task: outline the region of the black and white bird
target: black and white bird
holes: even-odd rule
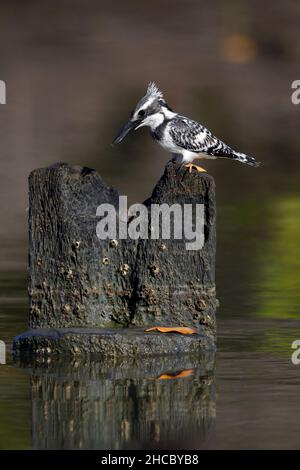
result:
[[[162,93],[154,82],[150,82],[146,93],[137,104],[131,114],[129,120],[123,127],[113,142],[113,144],[120,143],[131,130],[137,129],[143,126],[148,126],[153,137],[162,147],[177,157],[179,156],[181,165],[187,167],[190,173],[193,168],[200,172],[206,171],[205,169],[193,164],[193,160],[205,158],[209,159],[222,158],[227,158],[254,166],[260,165],[254,158],[234,150],[216,137],[207,129],[204,126],[193,120],[183,116],[173,111],[166,102]]]

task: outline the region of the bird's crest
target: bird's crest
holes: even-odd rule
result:
[[[159,89],[155,83],[156,82],[150,82],[148,86],[146,95],[147,97],[151,97],[164,100],[163,95],[163,94]]]

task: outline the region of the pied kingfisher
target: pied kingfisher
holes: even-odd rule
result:
[[[193,168],[200,172],[205,172],[206,170],[191,163],[195,159],[200,159],[204,158],[213,159],[222,157],[231,159],[254,166],[260,165],[254,158],[234,150],[216,137],[207,129],[203,126],[195,121],[181,115],[173,111],[167,104],[161,92],[154,82],[150,82],[146,94],[137,104],[131,114],[129,120],[123,127],[113,142],[113,144],[120,143],[130,131],[144,126],[148,126],[153,137],[162,147],[176,156],[181,155],[181,167],[184,166],[191,172]]]

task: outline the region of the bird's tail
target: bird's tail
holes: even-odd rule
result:
[[[233,152],[233,158],[242,163],[245,163],[252,166],[257,167],[261,165],[261,163],[256,161],[254,157],[247,156],[246,154],[234,151]]]

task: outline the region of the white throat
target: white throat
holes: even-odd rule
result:
[[[170,119],[174,118],[174,117],[178,114],[174,112],[163,106],[161,109],[161,112],[164,114],[165,118]]]
[[[138,126],[135,128],[137,129],[141,127],[146,126],[150,127],[153,132],[157,127],[161,125],[165,119],[171,119],[177,115],[177,113],[175,113],[167,108],[163,106],[158,110],[160,111],[156,113],[146,117],[142,123]]]
[[[135,128],[137,129],[144,126],[147,126],[151,128],[151,130],[155,130],[157,127],[161,125],[165,118],[164,114],[162,112],[158,112],[156,113],[146,117],[142,123],[138,126]]]

